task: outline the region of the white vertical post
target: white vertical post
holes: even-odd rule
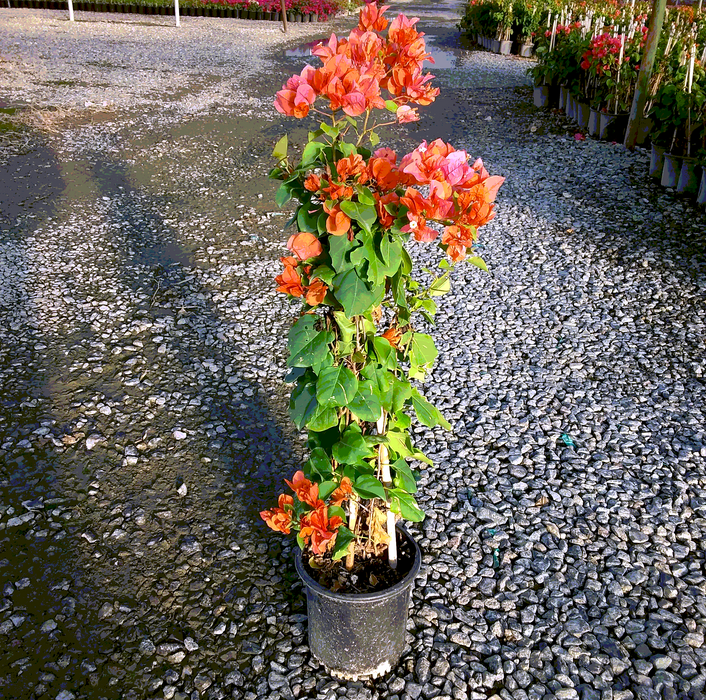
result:
[[[175,0],[175,23],[176,27],[180,27],[180,21],[179,4],[179,0]]]
[[[74,20],[74,15],[73,4],[72,0],[68,0],[69,20],[69,21],[73,22]]]

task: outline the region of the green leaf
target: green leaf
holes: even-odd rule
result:
[[[338,482],[331,480],[330,480],[319,483],[319,499],[325,500],[338,486]]]
[[[405,432],[389,429],[385,435],[389,448],[399,457],[407,457],[412,455],[411,441],[409,437]]]
[[[409,374],[410,378],[417,378],[422,379],[439,354],[430,335],[418,333],[414,333],[409,346],[410,369]]]
[[[353,483],[353,488],[357,495],[364,499],[369,499],[378,498],[386,500],[386,493],[383,485],[378,479],[371,475],[360,475]]]
[[[444,270],[448,270],[452,267],[448,260],[444,257],[439,263],[439,267]]]
[[[291,383],[294,382],[307,373],[307,368],[296,367],[295,368],[291,368],[283,380],[287,383]]]
[[[380,336],[375,336],[373,339],[373,346],[378,363],[385,369],[391,369],[397,367],[397,352],[391,345],[387,339]]]
[[[318,408],[318,403],[316,399],[315,383],[298,384],[293,391],[290,400],[289,408],[291,418],[299,430],[303,429],[307,422],[316,412]]]
[[[354,351],[355,345],[354,339],[355,335],[355,325],[341,310],[334,312],[334,318],[338,326],[340,334],[337,350],[338,355],[341,357],[348,356]]]
[[[275,196],[275,202],[280,208],[292,198],[289,187],[284,182],[278,189]]]
[[[359,244],[355,241],[353,242],[349,241],[347,236],[343,235],[341,236],[331,236],[328,238],[329,248],[329,253],[331,257],[332,265],[336,272],[341,273],[355,266],[347,258],[347,253],[355,249]]]
[[[328,505],[328,514],[329,518],[336,517],[336,516],[340,517],[345,521],[347,516],[345,510],[340,506]],[[338,482],[335,483],[338,485]]]
[[[442,276],[434,281],[429,288],[429,294],[432,296],[442,296],[450,291],[450,281],[448,276]]]
[[[362,376],[369,380],[375,396],[379,399],[383,408],[387,410],[391,410],[393,393],[392,389],[395,376],[385,369],[369,364],[362,371]]]
[[[302,153],[300,168],[308,166],[315,163],[322,150],[325,148],[325,144],[317,141],[310,141],[305,147]]]
[[[319,407],[319,411],[308,421],[307,426],[311,431],[320,432],[330,429],[338,424],[338,416],[337,412],[334,408],[324,407]]]
[[[358,187],[358,198],[359,202],[367,205],[371,205],[375,206],[375,200],[370,189],[366,187]]]
[[[393,480],[396,486],[411,494],[416,493],[417,489],[417,482],[414,473],[404,459],[397,459],[391,466],[395,473]]]
[[[414,522],[420,522],[424,520],[424,514],[417,504],[413,496],[400,489],[396,488],[390,490],[389,495],[390,495],[391,509],[394,513],[400,514],[402,518]]]
[[[380,141],[380,139],[378,135],[375,131],[371,131],[369,135],[369,140],[372,147],[375,147]]]
[[[330,478],[332,471],[332,467],[330,458],[322,447],[318,447],[311,451],[309,459],[304,465],[304,471],[308,478],[312,475],[317,475],[322,481]]]
[[[377,213],[374,205],[368,205],[358,202],[353,202],[349,200],[345,200],[340,203],[341,210],[352,219],[358,222],[364,230],[370,232],[373,225],[377,220]]]
[[[391,289],[395,303],[399,307],[403,309],[409,309],[406,296],[406,278],[400,268],[393,277],[391,283]]]
[[[385,108],[391,112],[395,114],[399,106],[394,101],[390,100],[386,100],[385,103]]]
[[[402,408],[405,403],[411,396],[412,389],[410,383],[406,380],[395,377],[393,383],[392,410],[394,413],[398,413]]]
[[[342,525],[337,529],[337,533],[332,553],[332,560],[336,561],[341,559],[347,555],[350,543],[355,539],[354,535],[346,526]],[[331,511],[329,508],[329,515]]]
[[[358,389],[358,381],[354,373],[346,367],[342,366],[333,366],[323,370],[319,376],[316,385],[316,394],[317,400],[321,405],[336,406],[347,406],[356,394]]]
[[[484,271],[488,273],[488,268],[486,264],[483,259],[478,256],[472,256],[468,258],[467,257],[467,261],[472,264]]]
[[[319,216],[321,212],[321,207],[317,207],[311,204],[310,200],[301,203],[297,211],[297,223],[299,230],[303,232],[318,233],[318,229],[317,224]],[[314,206],[314,209],[310,211],[310,207]]]
[[[279,161],[286,159],[288,150],[288,136],[286,133],[282,138],[278,140],[271,155]]]
[[[425,299],[420,302],[421,312],[429,323],[434,323],[434,317],[437,311],[437,305],[433,300],[429,299]]]
[[[325,265],[319,265],[311,272],[310,276],[310,280],[318,278],[325,282],[329,286],[331,286],[335,272],[329,267]]]
[[[337,275],[333,281],[335,296],[342,305],[347,316],[350,317],[363,314],[373,306],[377,296],[366,284],[359,276],[355,269],[351,269]]]
[[[446,429],[451,431],[451,426],[442,415],[439,410],[424,398],[416,388],[412,388],[411,399],[412,405],[420,422],[428,427],[433,427],[440,425]]]
[[[335,139],[340,133],[340,129],[337,127],[333,127],[329,125],[324,122],[320,124],[321,131],[331,138]],[[325,145],[321,143],[322,147]]]
[[[359,384],[358,392],[348,406],[351,412],[361,420],[369,422],[376,422],[381,417],[382,411],[380,400],[374,393],[370,382],[363,382]]]
[[[363,459],[371,457],[375,454],[372,448],[366,442],[358,425],[352,423],[344,432],[340,437],[339,441],[333,445],[332,451],[334,459],[341,464],[357,464]]]
[[[401,247],[400,256],[401,254],[401,266],[402,274],[406,275],[410,274],[413,266],[412,261],[407,250],[403,247]]]
[[[394,238],[383,232],[379,247],[380,253],[380,257],[383,262],[384,268],[383,268],[385,276],[392,277],[402,265],[403,261],[402,253],[403,249],[403,243],[398,239]]]
[[[329,353],[328,347],[335,337],[331,331],[316,331],[315,326],[316,318],[308,314],[301,317],[291,328],[288,335],[288,345],[290,352],[290,356],[288,360],[288,367],[305,367],[314,366],[322,362]]]

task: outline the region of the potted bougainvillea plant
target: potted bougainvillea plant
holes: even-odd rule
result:
[[[413,417],[426,427],[451,427],[415,384],[425,378],[438,354],[431,336],[414,329],[420,318],[433,324],[437,298],[449,290],[453,266],[465,260],[484,269],[486,264],[472,251],[478,228],[494,217],[493,203],[503,178],[490,176],[481,163],[439,139],[422,144],[400,159],[390,148],[379,148],[378,126],[417,121],[418,107],[431,104],[439,93],[422,67],[430,58],[415,20],[400,15],[389,23],[384,8],[369,3],[361,10],[359,22],[347,38],[332,37],[311,51],[323,62],[290,78],[274,100],[277,111],[301,119],[314,114],[322,123],[310,135],[297,164],[290,161],[286,135],[274,149],[278,163],[269,176],[282,182],[275,199],[280,207],[292,199],[298,202],[281,274],[276,278],[277,289],[302,303],[300,315],[288,333],[288,381],[294,382],[289,411],[296,426],[307,431],[310,457],[292,477],[277,506],[260,514],[272,530],[297,535],[296,566],[307,591],[310,651],[334,674],[348,679],[380,676],[396,664],[405,648],[404,634],[411,588],[421,560],[418,546],[397,520],[421,521],[424,516],[415,499],[418,477],[413,465],[431,461],[411,443],[410,430]],[[404,246],[410,241],[438,244],[444,253],[439,271],[423,283],[413,276],[413,261]]]

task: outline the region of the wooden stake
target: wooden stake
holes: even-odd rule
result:
[[[652,9],[644,52],[642,58],[624,143],[627,148],[632,150],[636,145],[639,127],[643,116],[645,106],[648,96],[648,89],[666,10],[666,0],[654,0]]]
[[[398,560],[396,542],[395,514],[391,510],[390,504],[387,500],[385,503],[387,514],[387,522],[386,526],[389,539],[388,546],[388,561],[391,569],[396,569]],[[382,482],[385,488],[392,488],[392,480],[389,462],[389,453],[386,445],[380,443],[379,448],[379,464],[381,471]],[[383,434],[385,429],[385,411],[377,422],[377,430],[378,434]]]

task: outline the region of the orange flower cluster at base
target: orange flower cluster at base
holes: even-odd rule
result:
[[[290,534],[292,521],[293,499],[290,495],[280,494],[278,502],[279,507],[270,510],[263,510],[260,514],[265,523],[272,529],[286,534]]]
[[[293,496],[283,494],[279,496],[278,507],[271,510],[263,510],[259,515],[271,529],[289,535],[293,527],[298,530],[301,541],[310,547],[314,554],[325,554],[334,544],[338,529],[343,523],[343,519],[337,515],[329,517],[328,506],[340,506],[353,494],[352,481],[347,477],[343,477],[339,485],[330,496],[328,504],[319,497],[319,486],[305,477],[304,472],[299,470],[294,475],[291,481],[285,480],[286,484],[293,490],[298,501],[311,509],[299,516],[298,523],[293,517],[295,509]]]
[[[319,506],[306,515],[302,517],[301,522],[300,536],[304,542],[310,546],[314,554],[324,554],[328,551],[335,541],[336,531],[344,522],[340,516],[328,517],[328,510],[326,505],[323,501],[319,501]]]

